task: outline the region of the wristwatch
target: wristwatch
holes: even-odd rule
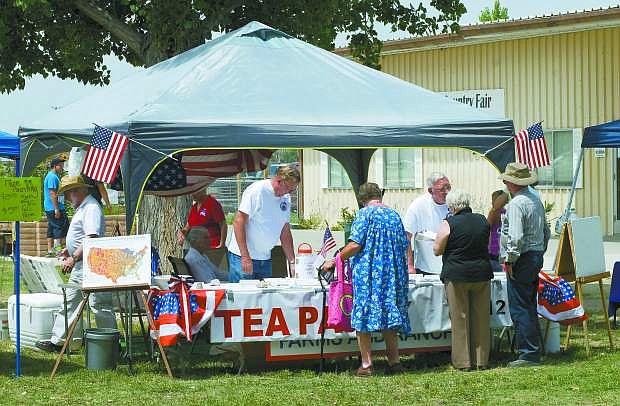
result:
[[[74,262],[75,263],[79,262],[79,258],[75,255],[70,256],[73,258]]]

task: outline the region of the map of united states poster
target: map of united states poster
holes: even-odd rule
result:
[[[125,236],[101,238],[84,238],[83,269],[83,277],[82,288],[89,289],[109,288],[139,286],[149,286],[151,281],[151,239],[149,234],[143,235]]]

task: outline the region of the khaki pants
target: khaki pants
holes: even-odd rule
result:
[[[448,303],[452,329],[451,333],[452,355],[452,363],[455,368],[487,367],[490,349],[490,281],[469,283],[453,282],[448,281],[445,286]]]

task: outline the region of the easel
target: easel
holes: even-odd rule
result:
[[[148,309],[147,301],[142,291],[151,288],[147,285],[141,286],[132,285],[130,286],[117,286],[113,288],[108,287],[102,288],[82,288],[83,298],[78,308],[77,315],[70,325],[66,338],[52,370],[51,377],[53,380],[63,356],[72,338],[75,329],[79,321],[82,317],[82,314],[91,293],[108,291],[129,290],[139,291],[139,295],[141,298],[145,309]],[[161,356],[169,377],[173,377],[168,361],[167,357],[160,341],[159,336],[157,336],[157,342]],[[154,322],[151,315],[147,310],[147,315],[150,327],[154,328]]]
[[[604,293],[602,280],[609,277],[610,273],[604,270],[604,253],[602,250],[602,232],[586,236],[591,242],[598,243],[597,238],[600,238],[600,243],[601,253],[595,252],[595,255],[603,255],[603,267],[598,269],[604,271],[592,274],[589,274],[580,268],[577,256],[578,249],[573,227],[572,223],[566,223],[562,225],[558,249],[555,260],[555,274],[562,277],[569,282],[575,282],[575,287],[580,303],[585,309],[583,297],[583,288],[585,284],[598,281],[601,300],[605,316],[609,341],[609,346],[610,350],[614,349],[613,341],[610,323],[607,314],[607,305]],[[587,320],[582,320],[582,326],[584,335],[586,351],[587,356],[590,356],[590,346],[589,342]],[[572,325],[568,325],[565,342],[564,350],[568,349],[572,329]],[[600,220],[597,218],[591,218],[599,221],[594,223],[594,229],[600,229]],[[585,221],[590,219],[579,219]]]

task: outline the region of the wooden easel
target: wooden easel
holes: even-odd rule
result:
[[[63,356],[70,342],[77,324],[82,317],[83,311],[91,293],[108,291],[129,290],[137,290],[145,308],[150,327],[154,329],[154,322],[150,313],[148,310],[148,304],[143,292],[142,291],[151,288],[147,285],[143,286],[133,286],[117,286],[113,288],[108,287],[102,288],[90,288],[82,289],[83,299],[79,305],[77,315],[70,325],[68,332],[60,353],[57,358],[51,374],[51,378],[54,378]],[[173,377],[166,354],[160,342],[159,336],[157,336],[157,342],[162,359],[168,375],[169,377]]]
[[[555,260],[555,274],[562,277],[569,282],[575,282],[575,288],[581,305],[585,308],[583,297],[583,288],[585,284],[598,281],[601,300],[605,316],[609,341],[609,346],[610,350],[614,349],[611,327],[607,314],[607,304],[604,293],[602,280],[609,277],[610,273],[604,270],[604,264],[601,272],[590,274],[584,274],[584,269],[581,269],[580,262],[577,257],[579,250],[576,246],[579,242],[573,233],[573,228],[571,223],[567,223],[562,226],[558,249]],[[583,320],[582,324],[584,335],[586,351],[588,357],[590,354],[590,346],[589,342],[587,320]],[[602,231],[597,235],[589,235],[584,237],[589,239],[590,244],[594,238],[596,244],[600,240],[600,247],[602,252]],[[564,350],[568,349],[572,329],[572,325],[568,325],[565,342]],[[600,230],[600,219],[597,224]]]

